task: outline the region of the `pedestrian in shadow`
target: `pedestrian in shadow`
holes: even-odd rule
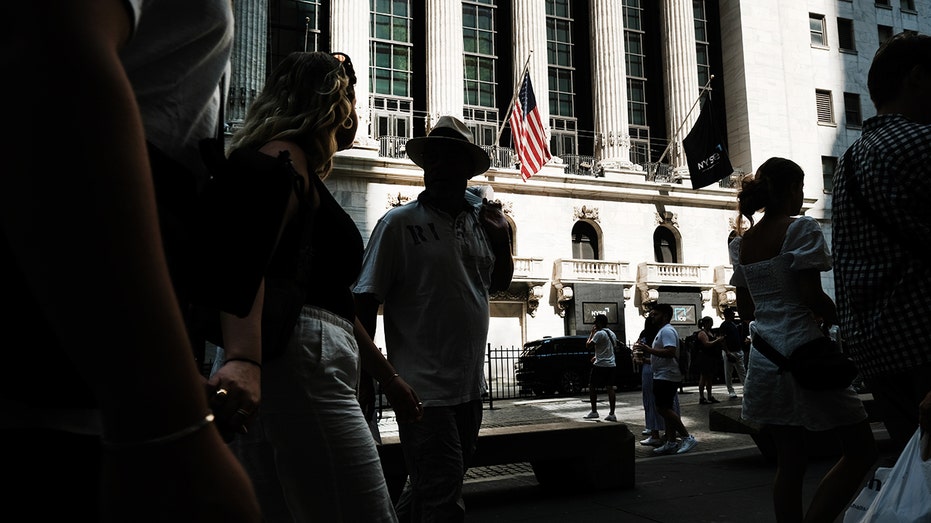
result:
[[[653,392],[657,412],[664,418],[666,429],[663,444],[654,450],[655,454],[687,453],[699,443],[686,429],[679,415],[674,408],[674,402],[682,375],[678,365],[679,339],[677,331],[670,324],[673,313],[672,308],[669,304],[655,304],[647,317],[659,331],[650,346],[643,347],[644,353],[650,356],[653,369]],[[680,435],[682,439],[680,444],[678,440]]]
[[[784,158],[770,158],[759,167],[756,173],[742,179],[738,199],[741,225],[744,217],[752,226],[745,231],[738,227],[738,235],[728,244],[734,271],[731,284],[735,286],[740,317],[749,320],[752,343],[742,406],[742,418],[762,425],[762,432],[774,440],[777,457],[777,470],[773,487],[773,503],[777,521],[834,521],[861,487],[863,479],[878,457],[865,409],[854,389],[814,390],[801,387],[790,372],[783,372],[756,348],[764,341],[787,357],[799,346],[823,336],[836,317],[834,302],[822,290],[820,273],[831,269],[831,257],[819,223],[811,217],[802,216],[804,172],[796,163]],[[805,450],[805,430],[835,432],[841,457],[822,480],[807,510],[803,505],[802,489],[808,457]],[[759,222],[754,224],[754,214],[761,209],[766,210]]]
[[[931,275],[925,246],[931,241],[931,209],[927,200],[931,185],[931,36],[905,31],[888,40],[875,52],[866,82],[877,114],[863,123],[862,133],[841,158],[834,176],[832,203],[834,274],[841,337],[844,347],[858,364],[861,375],[882,415],[883,422],[896,447],[902,450],[919,426],[931,432],[931,413],[919,411],[919,404],[931,405],[931,345],[928,341],[928,319],[931,315]]]
[[[607,317],[603,314],[598,314],[585,346],[590,350],[594,350],[588,388],[590,394],[591,412],[583,418],[588,419],[598,419],[597,403],[598,391],[600,387],[606,387],[609,404],[609,414],[605,417],[605,421],[617,422],[615,414],[616,393],[615,389],[616,379],[616,366],[614,350],[617,343],[616,335],[607,328]]]
[[[720,402],[712,394],[713,381],[716,374],[722,367],[722,355],[725,338],[717,336],[712,330],[713,318],[705,316],[701,319],[699,324],[700,328],[697,339],[699,351],[699,362],[700,374],[698,387],[700,404],[710,404]],[[707,399],[704,395],[707,391]]]

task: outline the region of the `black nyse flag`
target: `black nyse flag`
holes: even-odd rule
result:
[[[683,140],[683,147],[686,157],[693,189],[698,189],[712,184],[732,174],[733,170],[728,157],[725,146],[716,129],[710,99],[706,99],[702,106],[699,118],[690,132]]]

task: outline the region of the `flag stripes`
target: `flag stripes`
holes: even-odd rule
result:
[[[528,71],[525,73],[520,89],[511,114],[510,121],[513,144],[518,156],[521,167],[521,177],[525,182],[534,174],[538,172],[551,157],[545,135],[543,123],[537,105]]]

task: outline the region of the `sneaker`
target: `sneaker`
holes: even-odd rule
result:
[[[605,421],[614,422],[618,421],[617,420],[615,415],[614,414],[610,414],[604,418]]]
[[[641,435],[646,436],[650,436],[652,433],[653,432],[649,429],[644,429],[641,433]]]
[[[682,440],[682,442],[676,452],[678,454],[682,454],[688,452],[694,448],[698,443],[694,436],[690,435]]]
[[[660,438],[651,436],[639,442],[641,445],[657,447],[663,444],[663,440]]]
[[[674,441],[667,441],[657,448],[653,449],[653,453],[657,455],[662,455],[675,453],[678,447],[678,443]]]
[[[594,410],[584,416],[584,419],[595,419],[599,418],[599,415],[597,411]]]
[[[709,397],[708,400],[708,402],[713,404],[715,403],[719,403],[720,401],[713,397]]]
[[[728,393],[729,398],[731,399],[735,399],[738,397],[736,393],[737,392],[732,391]]]
[[[699,399],[699,404],[704,405],[706,405],[710,403],[710,402],[703,397]]]

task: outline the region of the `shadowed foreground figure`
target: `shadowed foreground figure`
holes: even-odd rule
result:
[[[903,33],[887,41],[875,54],[868,76],[868,87],[878,115],[865,121],[861,136],[848,150],[835,173],[832,205],[834,272],[841,336],[882,414],[883,423],[900,451],[920,425],[931,432],[931,346],[928,326],[931,315],[931,275],[926,248],[931,240],[931,207],[928,203],[931,183],[931,36]]]
[[[762,164],[754,175],[744,177],[738,197],[741,224],[745,216],[752,226],[730,242],[730,257],[735,270],[731,282],[736,288],[738,309],[742,319],[749,319],[752,343],[742,405],[742,418],[761,424],[773,438],[777,453],[777,469],[773,490],[774,511],[779,522],[832,522],[844,509],[861,486],[863,479],[876,460],[877,453],[866,412],[854,389],[813,390],[800,387],[791,372],[783,372],[756,348],[764,341],[787,357],[798,347],[823,336],[835,320],[835,303],[822,291],[820,273],[831,269],[831,257],[819,224],[812,217],[800,216],[803,199],[804,173],[798,165],[788,159],[772,158]],[[805,451],[805,429],[815,431],[834,430],[843,455],[824,477],[807,510],[803,507],[802,488],[808,457]],[[764,216],[754,225],[753,214],[765,208]]]

